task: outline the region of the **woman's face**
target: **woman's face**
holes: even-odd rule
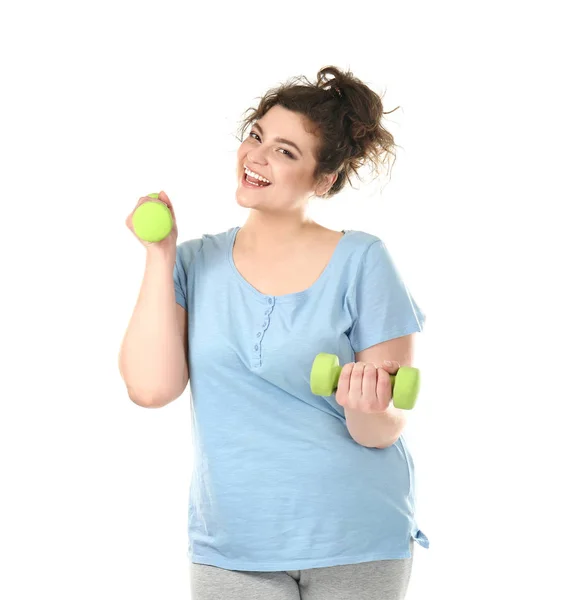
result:
[[[253,125],[237,151],[239,183],[236,194],[237,202],[244,207],[268,209],[272,211],[287,212],[300,209],[313,194],[320,195],[329,187],[329,180],[318,186],[312,176],[316,166],[315,153],[319,140],[312,134],[305,130],[303,116],[275,104],[258,122]],[[245,166],[272,183],[263,187],[250,187],[245,180]]]

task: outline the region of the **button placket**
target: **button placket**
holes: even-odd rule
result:
[[[270,323],[270,315],[273,309],[276,300],[272,297],[267,297],[267,308],[264,312],[264,316],[262,322],[260,326],[260,330],[256,332],[256,341],[253,347],[253,354],[254,362],[255,366],[260,366],[261,346],[261,342],[264,336],[264,332],[267,330]]]

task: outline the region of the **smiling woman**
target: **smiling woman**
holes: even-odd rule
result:
[[[338,174],[331,186],[320,194],[325,198],[331,197],[344,188],[353,173],[358,176],[359,169],[367,163],[371,164],[375,176],[380,175],[383,166],[391,155],[395,156],[393,135],[384,128],[381,121],[384,114],[381,98],[350,72],[344,72],[333,66],[323,68],[318,72],[316,84],[312,84],[306,77],[296,77],[279,86],[268,91],[262,98],[256,108],[250,107],[244,114],[250,113],[240,125],[238,139],[242,142],[246,130],[251,127],[249,137],[255,136],[256,141],[288,146],[279,150],[283,156],[293,159],[313,158],[311,175],[314,181],[327,174]],[[298,145],[291,135],[287,138],[263,126],[265,116],[275,106],[281,107],[302,117],[303,132],[313,135],[317,143]]]
[[[236,162],[236,201],[249,211],[244,225],[173,244],[173,239],[147,247],[149,266],[124,355],[135,394],[148,407],[163,406],[180,394],[189,374],[193,431],[193,469],[189,499],[188,546],[193,594],[195,600],[263,598],[335,598],[370,599],[383,593],[387,600],[402,600],[408,585],[414,545],[428,546],[428,540],[418,526],[415,507],[413,461],[401,433],[404,422],[399,408],[391,407],[389,372],[377,368],[377,388],[371,367],[354,365],[346,397],[313,393],[309,382],[314,359],[321,352],[338,355],[341,365],[364,361],[410,361],[414,333],[422,331],[425,316],[410,294],[381,239],[365,231],[329,229],[312,220],[307,211],[312,197],[330,198],[339,193],[361,166],[371,163],[375,172],[395,149],[392,135],[382,126],[382,99],[351,73],[328,67],[319,70],[316,83],[292,81],[268,92],[244,123]],[[373,406],[372,388],[381,389],[374,416],[363,409]],[[144,359],[154,353],[162,362]]]

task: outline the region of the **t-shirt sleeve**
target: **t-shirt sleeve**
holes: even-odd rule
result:
[[[422,331],[426,317],[413,298],[401,277],[383,241],[378,240],[369,246],[364,253],[353,285],[349,295],[353,314],[353,321],[348,336],[354,352],[359,352],[376,344],[395,338]]]
[[[177,245],[177,254],[175,260],[175,266],[173,269],[173,282],[175,285],[175,301],[179,304],[186,310],[188,310],[187,305],[187,271],[188,265],[186,264],[184,248],[182,244]]]

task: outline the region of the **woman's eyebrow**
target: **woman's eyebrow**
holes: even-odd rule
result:
[[[279,137],[275,137],[275,141],[280,143],[290,145],[294,147],[299,153],[302,157],[303,154],[299,147],[293,142],[284,138]],[[262,127],[258,124],[254,124],[252,129],[256,128],[260,130],[261,135],[265,136]]]

